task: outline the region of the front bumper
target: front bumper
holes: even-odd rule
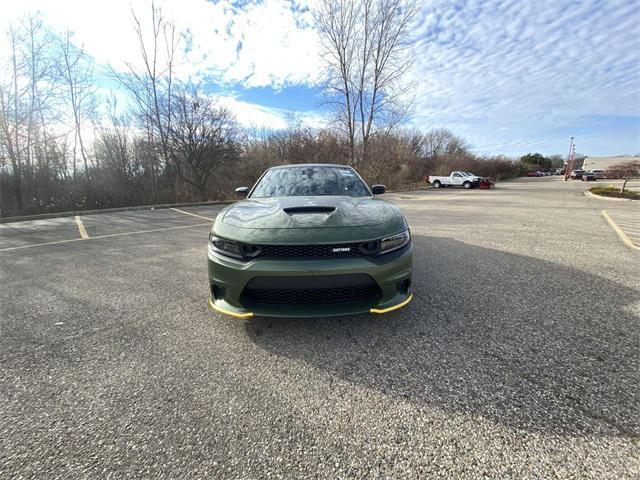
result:
[[[362,258],[345,258],[302,260],[258,260],[242,262],[218,254],[209,248],[208,272],[211,295],[209,305],[219,312],[239,318],[248,318],[254,316],[299,317],[316,317],[368,313],[385,313],[405,305],[411,300],[412,246],[374,259]],[[264,283],[265,278],[273,279],[275,289],[278,283],[293,284],[299,279],[300,288],[313,277],[327,279],[360,278],[369,276],[377,293],[373,298],[318,304],[276,304],[256,303],[247,300],[247,285],[252,281]],[[327,281],[327,288],[332,287],[331,281]]]

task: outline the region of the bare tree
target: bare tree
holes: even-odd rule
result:
[[[468,145],[465,140],[446,129],[440,128],[433,129],[424,134],[417,134],[412,137],[411,141],[413,150],[416,154],[421,164],[420,171],[424,174],[448,174],[452,168],[465,162],[465,160],[473,156]]]
[[[175,119],[167,132],[168,146],[170,156],[178,174],[182,180],[196,188],[200,200],[205,200],[207,183],[214,170],[219,166],[237,159],[239,155],[239,146],[237,140],[238,127],[235,118],[226,108],[217,106],[211,99],[199,94],[194,89],[180,91],[171,97]]]
[[[417,11],[416,0],[321,0],[315,13],[315,17],[321,43],[321,54],[327,70],[327,103],[334,108],[338,125],[345,133],[349,143],[351,160],[354,164],[359,156],[365,160],[370,136],[379,132],[388,132],[405,118],[408,111],[408,95],[409,87],[404,76],[412,65],[413,57],[410,51],[412,40],[410,33],[411,23]]]
[[[10,46],[9,76],[0,86],[0,127],[2,131],[2,140],[3,154],[9,157],[12,169],[13,186],[17,208],[20,213],[24,210],[24,202],[22,188],[22,179],[23,173],[20,129],[24,121],[23,109],[18,106],[22,104],[22,93],[18,86],[19,71],[18,64],[17,32],[11,27],[7,33]]]
[[[155,165],[153,175],[153,197],[155,197],[155,188],[159,169],[169,163],[168,138],[168,131],[172,128],[173,119],[171,101],[174,78],[174,58],[180,42],[181,36],[176,30],[175,25],[163,16],[161,9],[152,2],[151,7],[151,27],[149,37],[138,16],[132,8],[132,16],[138,41],[138,47],[143,65],[142,71],[131,64],[127,64],[128,72],[123,74],[113,71],[114,76],[129,93],[134,101],[137,110],[136,115],[142,128],[146,131],[150,143],[159,145],[160,165]]]
[[[3,71],[4,75],[0,79],[0,129],[3,133],[0,147],[9,158],[12,168],[15,199],[19,212],[25,209],[25,196],[32,198],[35,194],[34,177],[40,173],[49,174],[46,128],[56,113],[54,109],[56,88],[52,65],[56,62],[47,47],[51,39],[38,14],[26,17],[17,28],[10,27],[7,33],[9,49]]]
[[[423,156],[428,158],[437,163],[439,159],[448,149],[448,144],[454,136],[453,133],[446,129],[438,128],[440,129],[433,129],[423,135]]]
[[[614,176],[616,178],[620,178],[624,180],[620,193],[624,193],[626,189],[627,184],[630,179],[639,175],[640,175],[640,160],[634,160],[627,162],[622,162],[611,166],[607,171],[608,175]]]
[[[76,165],[77,151],[79,150],[83,163],[85,176],[90,182],[90,173],[87,150],[83,136],[83,131],[87,122],[95,112],[95,89],[92,64],[82,48],[77,48],[71,41],[71,32],[67,31],[64,35],[60,36],[57,42],[61,61],[57,63],[57,70],[58,78],[65,93],[65,105],[68,107],[73,125],[74,136],[73,145],[73,178],[76,179]]]

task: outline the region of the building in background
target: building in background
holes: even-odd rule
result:
[[[638,161],[640,158],[631,156],[620,156],[618,157],[586,157],[583,162],[582,169],[586,171],[599,170],[606,171],[610,169],[613,165],[624,163],[629,163],[634,161]]]

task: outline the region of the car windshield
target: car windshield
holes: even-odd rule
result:
[[[291,166],[293,167],[275,168],[267,171],[256,186],[250,197],[255,198],[291,196],[349,196],[358,197],[371,195],[369,190],[352,168],[347,167],[331,166]]]
[[[464,175],[470,177],[474,176],[474,175],[468,172],[460,172]]]

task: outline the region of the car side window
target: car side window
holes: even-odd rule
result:
[[[458,173],[454,173],[454,177],[461,177],[462,175]]]

